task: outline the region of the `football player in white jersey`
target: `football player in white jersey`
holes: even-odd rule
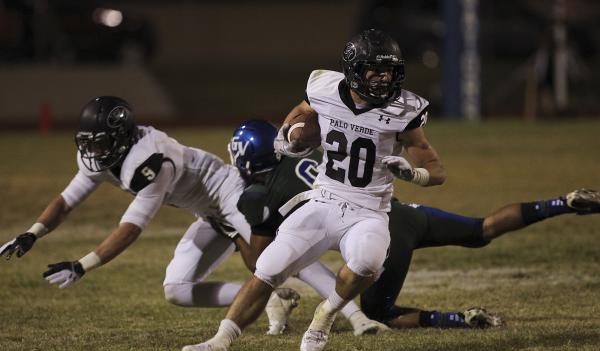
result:
[[[216,307],[229,305],[241,287],[239,284],[224,282],[202,282],[215,268],[235,251],[236,243],[241,250],[249,249],[250,227],[236,205],[245,185],[236,168],[223,162],[220,158],[202,150],[182,145],[162,132],[151,127],[137,126],[134,121],[132,110],[126,101],[117,97],[103,96],[92,100],[83,108],[79,128],[75,138],[78,149],[77,160],[79,171],[63,192],[52,200],[32,227],[0,248],[0,255],[11,256],[14,252],[19,257],[31,249],[35,241],[56,228],[73,209],[104,182],[110,183],[136,196],[122,217],[119,225],[96,249],[77,261],[50,264],[43,276],[51,283],[64,288],[79,280],[85,274],[113,259],[133,243],[163,204],[186,209],[198,218],[188,229],[176,247],[174,256],[167,268],[164,283],[165,298],[172,303],[183,306]]]
[[[324,152],[314,190],[299,194],[280,209],[283,215],[289,215],[279,227],[277,237],[265,250],[258,259],[254,276],[244,285],[231,306],[216,335],[204,343],[186,346],[184,350],[226,350],[245,327],[258,317],[273,290],[289,276],[315,261],[328,249],[340,250],[346,263],[338,273],[335,291],[317,307],[312,323],[302,339],[300,350],[305,351],[324,350],[336,313],[374,281],[381,270],[389,244],[388,215],[393,189],[393,176],[423,186],[443,184],[446,174],[436,152],[426,139],[422,126],[426,123],[428,101],[401,88],[404,77],[404,65],[398,44],[386,33],[376,30],[367,30],[354,37],[346,46],[342,54],[343,73],[321,70],[313,71],[308,80],[305,99],[288,114],[286,121],[302,114],[310,119],[318,116],[321,132],[321,142]],[[288,126],[284,124],[275,142],[275,149],[283,155],[301,157],[311,150],[300,150],[286,139]],[[399,155],[403,147],[415,166]]]

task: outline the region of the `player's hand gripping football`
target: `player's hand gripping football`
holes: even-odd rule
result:
[[[37,238],[33,233],[26,232],[26,233],[21,234],[14,239],[6,243],[0,247],[0,257],[5,256],[6,260],[9,260],[15,252],[17,257],[21,257],[28,251],[32,248]]]
[[[80,279],[85,273],[85,271],[79,261],[73,261],[71,262],[62,262],[48,265],[48,270],[43,273],[43,277],[51,284],[60,284],[58,288],[65,288],[71,285]]]
[[[296,141],[288,141],[286,136],[287,136],[290,126],[289,124],[284,124],[279,130],[277,135],[274,141],[274,146],[275,152],[281,155],[298,158],[306,156],[311,153],[312,149],[309,147],[305,148],[301,148]]]

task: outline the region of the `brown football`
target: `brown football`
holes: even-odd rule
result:
[[[318,115],[300,114],[296,116],[291,116],[287,118],[285,123],[289,123],[290,127],[288,130],[287,137],[289,141],[296,141],[299,147],[304,148],[306,147],[315,148],[321,145],[321,133],[318,119]]]

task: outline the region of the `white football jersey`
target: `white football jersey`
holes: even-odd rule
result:
[[[137,196],[125,213],[121,222],[131,222],[143,228],[153,216],[162,204],[188,209],[196,216],[219,216],[219,208],[218,197],[223,183],[230,176],[240,176],[233,166],[225,164],[219,157],[202,150],[182,145],[162,132],[151,127],[138,127],[141,137],[130,149],[119,170],[107,170],[100,172],[89,171],[82,163],[80,153],[77,154],[79,172],[63,192],[62,196],[71,208],[82,201],[103,182],[108,182],[124,190]],[[145,201],[137,201],[143,195]]]
[[[312,72],[309,78],[306,91],[308,103],[318,113],[321,132],[321,145],[324,151],[323,160],[318,169],[319,173],[315,182],[315,188],[323,188],[361,206],[380,211],[389,211],[391,198],[393,194],[393,175],[381,161],[384,156],[400,154],[402,147],[397,137],[398,132],[423,126],[426,122],[428,101],[413,93],[403,89],[398,99],[384,108],[376,108],[368,110],[357,110],[350,96],[348,89],[341,89],[340,84],[345,87],[344,75],[337,71],[317,70]]]

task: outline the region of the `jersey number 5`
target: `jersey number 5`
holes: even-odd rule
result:
[[[149,181],[152,181],[156,176],[156,174],[150,167],[146,166],[141,171],[142,175]]]
[[[360,137],[352,142],[350,149],[350,159],[348,173],[348,178],[352,186],[359,187],[365,187],[372,181],[374,162],[375,164],[376,147],[372,140]],[[326,175],[332,179],[344,183],[346,175],[346,170],[340,167],[334,166],[334,160],[341,162],[348,156],[348,141],[344,133],[337,130],[331,130],[326,137],[326,142],[331,145],[337,142],[337,150],[328,150],[327,153]],[[361,150],[365,150],[364,169],[361,177],[359,175],[359,167]]]

